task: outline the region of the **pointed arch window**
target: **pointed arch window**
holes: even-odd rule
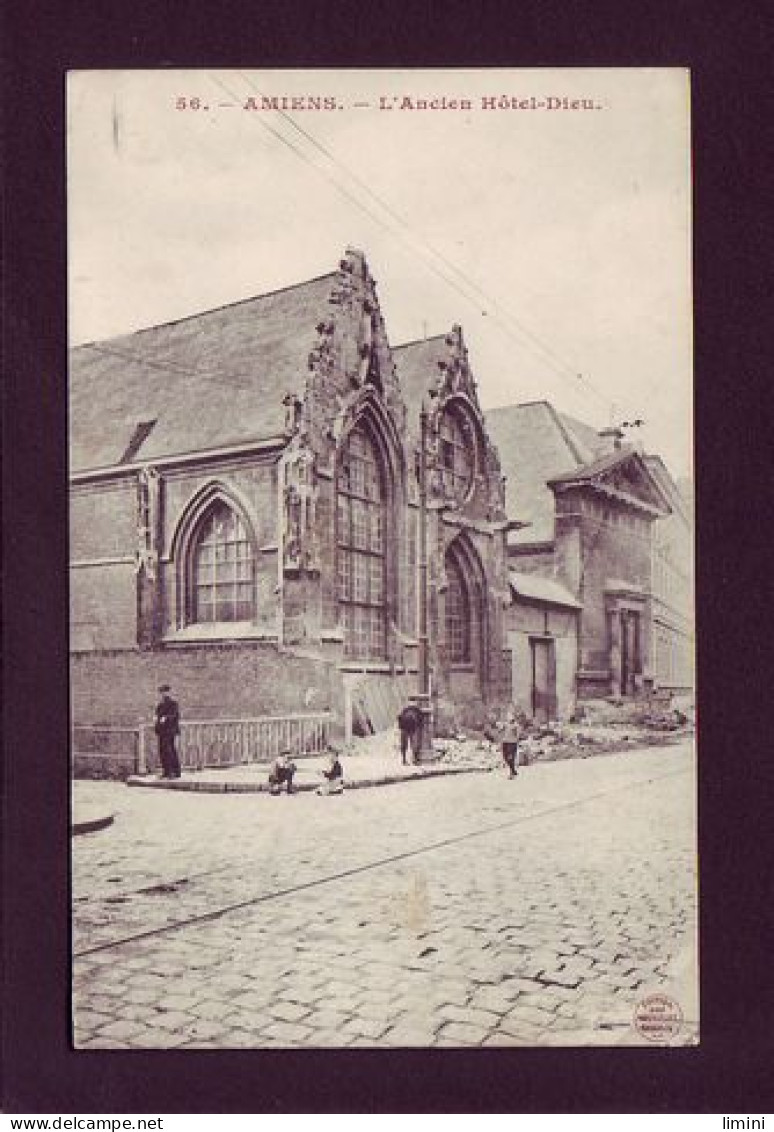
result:
[[[469,422],[457,408],[450,404],[444,410],[441,418],[439,437],[439,472],[442,489],[445,494],[460,504],[470,492],[475,465],[475,436]]]
[[[471,659],[471,633],[470,600],[467,585],[461,568],[454,555],[447,555],[446,566],[447,586],[445,604],[445,631],[447,656],[450,662],[460,664],[469,663]]]
[[[191,548],[189,601],[190,621],[201,624],[248,621],[253,619],[255,611],[254,588],[254,567],[252,547],[242,520],[226,503],[219,501],[207,511],[195,535]]]
[[[374,443],[366,427],[361,424],[352,429],[341,453],[337,481],[337,594],[345,636],[344,651],[347,657],[362,659],[383,659],[386,654],[385,571],[385,495],[384,480]]]

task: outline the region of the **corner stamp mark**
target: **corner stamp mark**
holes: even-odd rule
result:
[[[665,994],[653,994],[640,1001],[635,1008],[633,1021],[636,1030],[649,1041],[656,1043],[668,1042],[679,1034],[683,1023],[683,1012],[677,1001]]]

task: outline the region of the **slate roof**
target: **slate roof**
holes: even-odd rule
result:
[[[591,482],[637,452],[631,445],[609,451],[609,440],[599,436],[591,427],[566,414],[558,413],[547,400],[488,409],[485,416],[488,432],[499,453],[503,472],[506,477],[506,511],[508,518],[529,524],[522,529],[508,531],[508,545],[521,546],[551,542],[554,537],[555,500],[550,483]]]
[[[413,341],[393,348],[392,352],[401,389],[407,408],[407,426],[412,433],[418,431],[421,404],[429,388],[441,375],[438,362],[449,359],[449,348],[446,342],[447,334],[440,334],[430,338]]]
[[[567,588],[555,580],[527,573],[509,570],[509,581],[512,589],[516,595],[529,600],[575,609],[580,609],[584,607]]]
[[[328,301],[337,273],[332,272],[316,279],[135,333],[74,348],[69,355],[71,472],[109,466],[128,458],[143,461],[275,437],[282,433],[285,416],[281,398],[289,391],[302,394],[308,371],[307,358],[317,339],[315,326],[331,313]]]
[[[588,463],[609,450],[609,442],[602,438],[594,428],[572,416],[558,411],[554,414],[567,433],[568,440],[576,451],[579,462]]]
[[[497,447],[506,484],[506,512],[509,518],[531,524],[522,530],[509,532],[509,544],[520,545],[549,542],[554,538],[555,497],[548,486],[549,480],[579,466],[589,453],[588,442],[575,434],[572,418],[561,417],[547,401],[536,401],[491,409],[485,413],[486,426],[492,441]]]

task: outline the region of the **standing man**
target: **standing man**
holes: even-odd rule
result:
[[[180,732],[178,703],[172,698],[170,686],[165,684],[159,687],[161,699],[155,710],[155,731],[158,737],[159,757],[162,769],[162,778],[167,779],[180,778],[181,774],[180,764],[176,747],[176,739]]]
[[[397,720],[400,731],[400,748],[403,765],[407,763],[407,753],[410,745],[412,756],[412,762],[416,761],[418,741],[423,721],[422,712],[416,704],[410,703],[400,712]]]

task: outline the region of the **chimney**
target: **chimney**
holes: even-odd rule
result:
[[[621,444],[624,434],[621,428],[614,426],[599,430],[598,435],[603,442],[603,448],[606,453],[616,451],[621,448]]]
[[[361,249],[348,245],[345,254],[345,261],[348,265],[350,270],[357,273],[361,276],[366,275],[366,267],[365,254]]]

